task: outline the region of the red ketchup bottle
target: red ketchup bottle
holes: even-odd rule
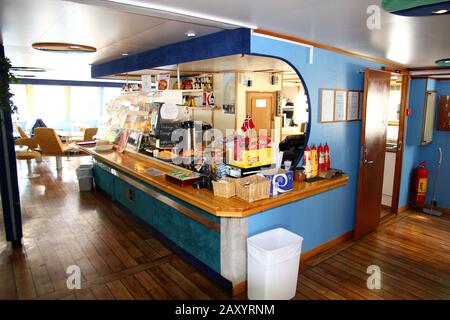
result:
[[[322,144],[320,144],[317,150],[318,158],[318,172],[320,173],[326,171],[325,160],[324,148],[323,148]]]
[[[330,150],[328,144],[326,143],[324,147],[324,165],[325,171],[328,171],[330,168],[330,158],[331,160],[330,154]]]

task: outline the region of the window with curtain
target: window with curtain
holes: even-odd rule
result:
[[[101,115],[101,88],[97,87],[81,87],[71,86],[70,89],[70,120],[73,122],[87,122],[98,121]]]
[[[66,111],[66,103],[65,90],[64,86],[38,85],[33,85],[33,102],[34,118],[41,118],[48,127],[60,128],[62,124],[67,120]]]

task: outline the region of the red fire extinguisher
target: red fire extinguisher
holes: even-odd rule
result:
[[[428,178],[428,171],[425,167],[425,162],[420,162],[419,166],[414,170],[414,182],[413,199],[412,199],[414,204],[417,205],[424,204],[426,195]]]

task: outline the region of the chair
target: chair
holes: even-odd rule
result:
[[[26,160],[27,163],[28,173],[24,178],[33,179],[31,178],[36,178],[40,176],[39,174],[32,174],[31,161],[33,159],[39,160],[41,158],[41,154],[34,150],[38,148],[36,140],[32,138],[21,138],[15,140],[15,145],[20,146],[26,146],[28,150],[22,151],[16,151],[16,160]],[[22,130],[22,131],[26,137],[27,135]],[[19,130],[20,135],[22,135]]]
[[[22,128],[21,126],[17,125],[16,124],[16,128],[19,133],[20,137],[24,139],[29,138],[29,137]]]
[[[83,137],[73,137],[69,139],[69,142],[79,142],[84,141],[93,140],[95,135],[97,134],[98,128],[79,128],[81,129],[79,130],[84,132]]]
[[[61,157],[67,154],[68,151],[75,148],[77,145],[73,144],[64,145],[54,129],[50,128],[35,128],[35,137],[38,144],[43,155],[50,156],[56,156],[57,171],[62,169],[62,164]]]
[[[93,140],[94,136],[97,134],[98,128],[86,128],[84,132],[84,139],[85,141],[89,140]]]

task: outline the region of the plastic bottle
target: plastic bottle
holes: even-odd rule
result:
[[[306,146],[304,153],[303,163],[304,171],[306,178],[310,178],[312,177],[311,158],[311,152],[308,146]]]
[[[318,173],[318,157],[316,145],[314,144],[312,148],[311,149],[311,157],[312,177],[317,177]]]
[[[325,159],[324,149],[322,145],[323,144],[320,144],[317,151],[318,157],[318,173],[320,173],[326,171],[325,163]]]
[[[326,143],[324,147],[324,153],[325,167],[325,171],[328,171],[330,168],[330,150],[328,144]]]

